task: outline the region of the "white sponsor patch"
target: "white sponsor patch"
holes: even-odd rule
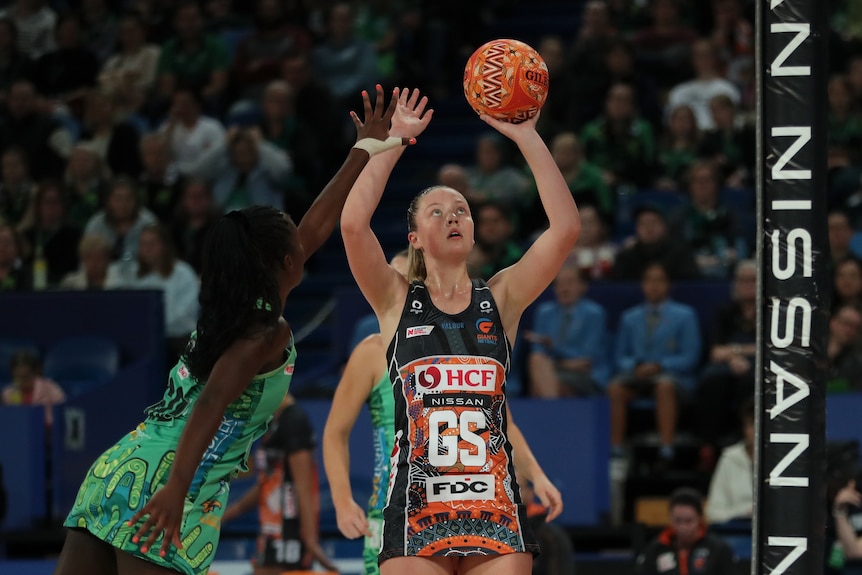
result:
[[[496,384],[497,366],[490,364],[455,364],[439,363],[415,366],[416,389],[418,393],[438,393],[451,391],[470,392],[493,392]]]
[[[188,378],[190,374],[186,366],[185,365],[181,365],[177,372],[180,378],[180,379],[184,380]]]
[[[425,336],[430,335],[435,326],[431,326],[426,325],[424,326],[417,326],[406,328],[406,338],[408,339],[414,337]]]
[[[426,479],[426,496],[428,502],[441,502],[471,500],[490,500],[495,499],[495,483],[493,474],[471,474],[469,475],[448,475],[437,477],[430,477]]]

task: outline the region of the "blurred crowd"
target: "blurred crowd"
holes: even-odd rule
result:
[[[463,62],[487,38],[484,31],[520,8],[515,0],[355,0],[199,0],[12,0],[0,14],[0,290],[151,288],[164,290],[167,335],[177,352],[196,323],[201,247],[211,222],[221,213],[255,204],[277,205],[299,219],[338,165],[354,137],[348,112],[375,83],[420,87],[434,102],[459,97]],[[523,335],[530,345],[525,392],[540,398],[605,394],[610,398],[613,455],[625,456],[627,405],[645,396],[655,399],[655,427],[660,437],[659,462],[672,461],[679,406],[694,405],[704,446],[700,465],[711,470],[721,449],[735,444],[734,458],[750,457],[738,418],[753,394],[755,339],[754,193],[755,161],[754,1],[748,0],[587,0],[569,3],[581,26],[567,34],[541,36],[534,44],[549,67],[552,87],[538,126],[580,207],[583,233],[554,285],[556,299],[538,310],[534,328]],[[862,3],[846,0],[832,2],[828,91],[829,235],[834,294],[828,348],[831,392],[862,389]],[[473,163],[430,165],[439,182],[461,191],[472,203],[477,245],[470,262],[475,276],[487,278],[517,260],[546,223],[532,177],[509,144],[493,133],[477,138]],[[732,302],[717,313],[715,334],[705,341],[692,308],[668,298],[672,284],[700,278],[725,279],[732,288]],[[625,311],[616,334],[605,333],[602,306],[583,298],[590,281],[640,281],[644,303]],[[750,501],[743,501],[729,516],[750,515]],[[33,397],[33,390],[4,392],[4,398]]]

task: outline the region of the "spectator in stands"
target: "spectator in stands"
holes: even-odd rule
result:
[[[614,207],[614,198],[612,192],[605,181],[599,168],[586,160],[583,155],[583,149],[576,135],[572,132],[565,132],[556,136],[551,143],[551,152],[577,203],[582,204],[593,204],[606,216],[612,216]],[[533,194],[537,197],[537,192],[533,183],[532,190]]]
[[[606,181],[612,185],[624,185],[640,187],[647,187],[653,180],[655,156],[655,142],[652,129],[649,123],[636,115],[635,95],[632,87],[626,84],[615,84],[609,89],[605,103],[605,115],[590,122],[582,129],[581,140],[587,159],[603,170]]]
[[[267,205],[276,207],[280,210],[284,209],[285,199],[281,189],[290,176],[292,165],[290,159],[284,152],[265,140],[258,128],[242,129],[231,127],[222,142],[210,147],[199,159],[192,175],[197,178],[204,179],[212,185],[213,197],[216,207],[224,213],[245,208],[254,205]]]
[[[273,423],[254,450],[253,459],[257,481],[243,496],[228,506],[222,519],[223,524],[231,521],[257,506],[260,526],[253,575],[270,575],[274,573],[311,571],[313,562],[318,561],[328,571],[337,573],[338,569],[320,547],[318,519],[320,510],[315,434],[309,417],[290,394],[286,394],[281,405],[273,415]]]
[[[603,0],[590,0],[584,4],[580,28],[569,58],[569,68],[573,83],[577,90],[573,95],[575,99],[583,101],[585,95],[589,94],[589,87],[593,85],[596,78],[601,78],[604,67],[604,56],[608,45],[619,36],[607,2]],[[581,110],[581,115],[576,123],[581,126],[589,116],[584,116],[585,110]]]
[[[682,206],[672,215],[670,223],[671,236],[686,243],[694,250],[697,264],[703,277],[728,278],[738,260],[747,257],[748,249],[741,232],[735,214],[720,202],[718,174],[714,166],[707,162],[696,162],[690,168],[688,174],[688,187],[690,202]]]
[[[475,242],[469,258],[470,277],[488,280],[499,271],[517,262],[523,254],[523,250],[512,238],[514,229],[511,215],[504,205],[494,202],[487,202],[476,207],[474,211],[475,217]]]
[[[29,266],[24,265],[20,256],[22,251],[20,235],[12,227],[6,224],[0,223],[0,292],[11,291],[29,291],[32,287],[32,272]]]
[[[396,49],[399,39],[399,31],[405,24],[413,22],[408,18],[406,23],[403,17],[405,13],[415,17],[421,18],[421,13],[417,11],[411,11],[410,7],[403,6],[404,3],[393,0],[366,0],[358,3],[355,18],[355,27],[357,36],[369,42],[373,45],[376,56],[377,68],[380,77],[391,79],[396,71]]]
[[[302,116],[309,125],[313,126],[323,155],[322,173],[326,176],[337,171],[336,158],[349,141],[343,134],[343,123],[339,117],[334,97],[325,83],[313,75],[309,55],[298,51],[294,51],[284,58],[281,70],[283,79],[291,87],[293,94],[293,109],[302,110]],[[323,189],[321,186],[312,189]]]
[[[529,359],[530,391],[532,396],[542,398],[556,398],[570,396],[589,396],[599,394],[606,385],[609,373],[605,313],[600,305],[583,297],[587,290],[588,277],[572,265],[566,265],[559,272],[553,283],[555,300],[541,304],[536,312],[533,329],[523,335],[532,344]]]
[[[742,405],[739,414],[742,425],[742,440],[725,448],[722,452],[710,483],[707,501],[708,519],[710,524],[724,523],[733,520],[751,520],[753,512],[753,491],[754,487],[753,468],[755,409],[753,397],[749,397]]]
[[[827,391],[831,392],[862,391],[862,350],[860,350],[860,329],[862,329],[862,312],[856,307],[848,305],[842,305],[832,315],[829,325],[829,335],[827,347],[828,370]]]
[[[208,113],[216,115],[220,113],[224,104],[225,93],[228,83],[228,71],[230,64],[230,57],[222,41],[218,38],[205,32],[203,16],[197,2],[184,0],[177,5],[174,18],[175,36],[163,45],[159,58],[157,71],[158,95],[163,102],[168,102],[174,99],[177,89],[184,88],[200,94],[200,103]]]
[[[150,210],[162,222],[167,222],[172,219],[184,185],[185,179],[180,174],[176,166],[170,162],[169,142],[165,133],[148,133],[141,138],[139,145],[142,170],[138,183],[138,190],[143,206]]]
[[[834,312],[844,305],[850,305],[862,311],[862,262],[854,256],[849,256],[834,263],[832,308]]]
[[[700,493],[690,488],[679,488],[671,494],[669,502],[670,524],[659,535],[638,557],[635,571],[636,575],[672,575],[688,573],[701,573],[705,575],[724,575],[733,573],[733,553],[727,543],[716,535],[707,532],[703,514],[703,499]]]
[[[104,209],[96,213],[85,226],[85,234],[100,234],[106,237],[112,245],[112,259],[130,262],[138,253],[138,245],[140,234],[146,226],[156,223],[156,218],[150,211],[140,205],[135,186],[132,181],[124,178],[117,178],[112,184],[107,196]]]
[[[172,223],[172,236],[179,258],[189,263],[199,276],[201,271],[204,242],[212,224],[219,214],[214,204],[211,190],[207,184],[200,180],[192,180],[185,184],[182,194],[182,198]]]
[[[179,88],[174,92],[170,114],[168,121],[161,129],[165,134],[170,146],[171,157],[174,164],[181,175],[189,175],[194,171],[201,156],[208,150],[222,143],[225,137],[225,130],[219,121],[213,118],[202,115],[202,103],[198,94],[192,89]]]
[[[859,104],[852,99],[852,89],[846,75],[835,75],[830,78],[827,89],[829,109],[828,124],[828,144],[831,149],[837,149],[846,154],[850,163],[859,165],[862,160],[862,117],[859,113]]]
[[[842,567],[845,561],[862,559],[862,537],[858,534],[856,525],[859,517],[858,511],[862,506],[862,496],[857,489],[857,479],[851,479],[843,488],[839,490],[832,501],[832,515],[834,523],[834,532],[833,536],[837,543],[839,553],[826,553],[831,569],[827,569],[826,573],[833,574],[845,573],[831,560],[838,559],[837,563]]]
[[[200,287],[198,277],[190,265],[177,258],[169,230],[165,226],[151,224],[141,228],[135,262],[125,271],[116,266],[111,267],[106,282],[106,288],[143,289],[156,289],[162,291],[164,295],[165,332],[168,339],[169,363],[177,359],[185,347],[187,339],[196,326],[199,310],[198,296]]]
[[[141,172],[140,157],[138,153],[140,136],[138,128],[128,121],[119,119],[111,94],[97,89],[88,92],[86,98],[86,106],[82,139],[87,141],[92,149],[110,170],[112,174],[136,178]]]
[[[692,250],[686,243],[672,238],[668,233],[667,221],[661,208],[649,204],[637,206],[634,212],[635,226],[635,237],[634,242],[620,250],[617,254],[612,274],[613,278],[622,281],[634,281],[642,277],[646,267],[652,263],[660,263],[664,265],[673,281],[700,278],[700,272]]]
[[[461,165],[450,163],[440,167],[437,173],[437,184],[451,188],[461,193],[467,198],[471,198],[472,196],[467,170]]]
[[[467,177],[470,195],[465,198],[472,203],[479,203],[487,201],[492,201],[502,204],[511,209],[522,209],[528,201],[528,180],[521,172],[511,165],[507,152],[507,142],[497,133],[488,132],[484,134],[477,140],[476,155],[476,165],[467,169]]]
[[[18,49],[33,61],[54,48],[54,34],[56,19],[56,14],[47,4],[44,0],[15,0],[13,5],[0,12],[0,17],[5,17],[11,19],[16,24]]]
[[[668,190],[679,190],[684,188],[689,169],[697,158],[701,137],[693,112],[690,107],[683,105],[673,110],[669,116],[665,132],[660,141],[658,155],[656,188]]]
[[[715,44],[707,39],[701,39],[692,46],[692,62],[695,72],[695,79],[679,84],[672,89],[668,96],[667,110],[669,112],[681,105],[687,105],[693,110],[697,119],[698,127],[702,130],[710,130],[715,127],[709,107],[710,102],[715,96],[723,94],[729,97],[734,104],[739,104],[740,100],[739,90],[720,74],[720,58]]]
[[[862,54],[855,54],[850,56],[847,65],[847,77],[850,87],[852,95],[852,100],[858,103],[862,98]]]
[[[101,64],[105,62],[114,50],[118,41],[119,31],[119,24],[108,6],[108,0],[81,0],[81,12],[83,27],[86,31],[85,36],[85,44],[89,51],[95,55]]]
[[[708,364],[701,375],[697,393],[699,430],[704,443],[701,452],[701,468],[710,469],[715,461],[715,454],[728,434],[735,433],[736,429],[729,426],[745,400],[753,395],[755,382],[756,324],[757,266],[753,260],[742,260],[736,268],[732,291],[732,301],[717,310]]]
[[[728,68],[737,67],[754,56],[754,29],[751,23],[746,19],[740,0],[712,0],[712,30],[711,39],[718,51],[718,55],[728,64]]]
[[[828,227],[830,256],[829,269],[834,269],[838,262],[855,255],[851,250],[851,243],[854,233],[848,213],[842,210],[831,210],[828,214]]]
[[[32,202],[37,189],[36,185],[30,177],[26,153],[19,148],[9,147],[0,158],[0,221],[14,226],[20,229],[29,225],[32,214],[29,214]]]
[[[29,158],[37,158],[40,160],[31,164],[31,175],[37,180],[46,177],[61,177],[63,170],[65,157],[69,155],[72,145],[72,136],[54,119],[41,113],[37,107],[37,94],[32,84],[26,80],[18,80],[10,87],[6,101],[6,110],[0,125],[0,152],[12,147],[21,148]]]
[[[19,351],[12,356],[10,364],[13,380],[11,384],[2,389],[2,404],[7,405],[41,405],[45,407],[45,419],[48,426],[52,425],[53,419],[52,407],[64,403],[66,399],[64,392],[58,384],[42,375],[42,364],[39,358],[33,353],[29,351]]]
[[[632,45],[636,52],[638,64],[644,66],[646,72],[652,76],[661,90],[665,90],[685,80],[689,66],[691,46],[697,38],[695,31],[682,22],[679,15],[680,9],[679,0],[652,0],[649,6],[651,25],[636,32],[632,38]]]
[[[602,74],[597,78],[598,82],[596,89],[589,99],[594,103],[589,113],[590,119],[602,113],[601,100],[615,84],[625,84],[632,87],[636,108],[641,118],[647,120],[653,128],[658,128],[661,124],[662,111],[656,87],[652,79],[635,66],[635,58],[631,44],[622,39],[618,38],[608,43],[604,53],[604,63]]]
[[[339,109],[347,110],[355,108],[355,95],[366,89],[372,94],[375,82],[383,80],[377,68],[377,63],[374,45],[355,34],[355,17],[352,3],[340,1],[331,5],[326,14],[326,38],[312,50],[312,67],[316,76],[324,83],[335,98]]]
[[[118,45],[114,55],[109,58],[102,68],[99,77],[100,87],[112,95],[116,104],[118,114],[134,114],[142,110],[146,101],[153,93],[156,80],[156,72],[160,54],[160,47],[147,42],[147,27],[139,14],[132,13],[124,15],[120,23]]]
[[[64,182],[68,203],[68,216],[71,223],[83,228],[87,223],[103,206],[107,193],[109,175],[105,164],[88,143],[80,143],[72,149],[66,169]]]
[[[245,15],[246,8],[242,9],[243,13],[239,14],[234,13],[233,6],[235,3],[230,0],[206,0],[203,4],[205,14],[206,30],[214,35],[220,36],[246,30],[250,27],[249,20]]]
[[[270,83],[264,92],[262,104],[262,117],[258,126],[266,141],[274,145],[291,159],[295,172],[290,175],[286,187],[286,192],[289,200],[287,210],[295,217],[300,218],[313,199],[311,195],[322,189],[326,176],[324,169],[326,165],[325,155],[331,143],[323,142],[315,126],[303,115],[297,114],[295,90],[284,80],[277,80]]]
[[[37,259],[44,259],[47,269],[47,283],[49,287],[56,287],[65,275],[75,270],[78,266],[78,258],[77,247],[81,237],[81,229],[68,223],[65,216],[65,197],[61,185],[54,181],[43,181],[39,186],[34,199],[34,224],[23,232],[23,238],[30,248],[27,262],[33,265]]]
[[[700,156],[715,163],[719,170],[722,182],[727,186],[738,188],[753,184],[756,137],[753,127],[742,122],[737,113],[737,105],[727,94],[719,94],[711,99],[709,105],[714,127],[704,133],[699,152]]]
[[[17,80],[28,78],[32,71],[32,60],[18,48],[18,32],[15,23],[8,17],[0,17],[0,104],[5,103],[9,88]]]
[[[608,240],[608,225],[603,216],[596,207],[590,204],[579,203],[579,209],[581,225],[581,233],[575,246],[568,260],[590,279],[608,279],[612,272],[618,247]]]
[[[611,443],[612,457],[624,458],[624,443],[626,436],[626,418],[628,405],[637,397],[652,396],[656,401],[656,422],[661,443],[658,462],[660,467],[667,467],[674,458],[674,438],[676,430],[678,402],[685,399],[695,384],[695,373],[701,354],[701,337],[696,313],[692,308],[669,299],[670,277],[665,267],[659,263],[651,263],[645,269],[641,280],[645,302],[625,311],[620,321],[616,350],[616,375],[608,386],[611,414]]]
[[[549,76],[554,78],[554,91],[547,94],[540,118],[537,124],[537,129],[546,141],[552,141],[561,132],[571,130],[578,114],[577,104],[574,98],[575,88],[571,74],[566,65],[565,47],[561,38],[555,35],[548,35],[541,38],[536,48],[548,68]]]
[[[311,48],[311,38],[308,31],[285,20],[283,4],[277,0],[258,0],[255,4],[255,29],[238,44],[233,70],[239,90],[239,96],[244,100],[236,105],[255,106],[269,83],[279,78],[281,74],[282,59],[293,51],[308,52]]]
[[[80,113],[85,92],[95,85],[100,65],[97,57],[83,45],[81,34],[81,21],[76,15],[69,13],[59,16],[56,25],[56,49],[48,52],[35,61],[33,71],[33,81],[40,94],[57,102],[61,106],[68,106],[75,112]]]
[[[77,247],[80,264],[79,269],[66,275],[60,285],[60,289],[87,290],[97,290],[104,289],[109,267],[111,261],[112,245],[105,236],[97,234],[84,235]]]

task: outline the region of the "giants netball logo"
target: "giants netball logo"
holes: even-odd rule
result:
[[[476,323],[476,328],[479,333],[477,335],[477,342],[484,344],[496,344],[498,340],[496,333],[496,326],[493,321],[487,318],[480,318]]]

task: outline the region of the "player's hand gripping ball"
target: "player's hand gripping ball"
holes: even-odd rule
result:
[[[471,107],[479,114],[485,114],[500,120],[512,123],[520,123],[536,115],[546,101],[549,85],[549,74],[546,64],[536,50],[522,42],[510,39],[499,39],[488,42],[476,50],[469,59],[465,68],[463,85],[466,98]]]

